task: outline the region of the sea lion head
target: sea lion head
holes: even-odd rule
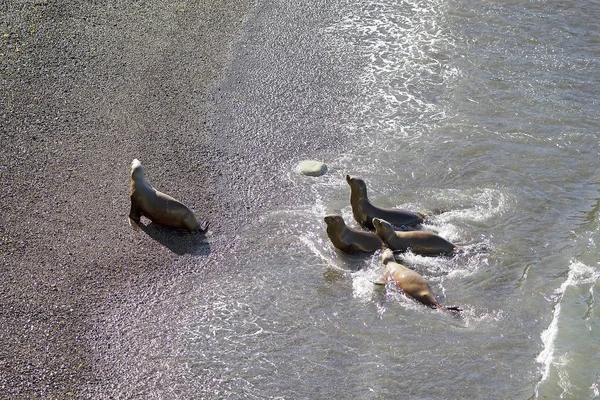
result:
[[[349,184],[351,188],[351,192],[354,194],[355,193],[362,197],[366,197],[367,195],[367,191],[366,184],[363,179],[360,178],[355,176],[347,175],[346,178],[347,183]]]
[[[373,218],[372,221],[373,225],[375,228],[377,235],[381,237],[386,237],[390,235],[394,230],[391,224],[388,222],[382,219],[378,218]]]
[[[338,214],[330,214],[326,216],[325,215],[324,220],[328,227],[344,227],[346,226],[342,216]]]
[[[140,161],[137,158],[132,161],[131,166],[131,177],[132,179],[136,179],[138,177],[143,177],[144,175],[144,168]]]
[[[395,261],[394,255],[392,250],[388,248],[382,253],[382,260],[383,264],[386,264],[391,261]]]

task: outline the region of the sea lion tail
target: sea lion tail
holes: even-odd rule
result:
[[[435,304],[430,305],[431,308],[439,310],[452,315],[456,315],[463,310],[457,306],[444,306],[436,302]]]
[[[200,230],[203,232],[207,232],[209,228],[210,224],[210,221],[204,220],[206,221],[201,222],[200,226]]]

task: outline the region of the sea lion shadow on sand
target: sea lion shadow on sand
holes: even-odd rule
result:
[[[177,255],[189,254],[197,256],[208,255],[211,249],[204,232],[194,233],[162,226],[155,223],[151,222],[146,225],[141,223],[136,225],[144,232],[153,239]]]

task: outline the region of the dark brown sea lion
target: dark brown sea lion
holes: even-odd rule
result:
[[[130,180],[130,191],[131,207],[129,216],[132,227],[136,228],[140,221],[141,216],[145,216],[155,223],[172,228],[181,229],[185,229],[191,232],[206,231],[208,228],[208,223],[204,221],[201,225],[192,212],[187,207],[177,200],[170,196],[157,190],[146,180],[143,166],[138,159],[134,159],[131,165]]]
[[[435,233],[423,231],[395,231],[390,223],[380,218],[373,218],[372,222],[375,228],[377,234],[387,245],[392,250],[404,251],[411,249],[415,254],[428,255],[447,254],[452,252],[458,247]]]
[[[369,200],[367,196],[367,190],[365,182],[360,178],[347,175],[346,179],[351,189],[350,201],[354,217],[358,223],[370,229],[374,229],[372,218],[380,218],[385,220],[396,226],[415,226],[423,222],[424,215],[419,213],[400,209],[387,209],[374,206]]]
[[[372,253],[384,247],[382,240],[374,233],[355,230],[347,227],[341,215],[331,214],[324,217],[324,220],[327,225],[327,233],[334,247],[345,252],[363,252]]]
[[[383,285],[388,283],[392,283],[405,294],[410,297],[429,307],[454,314],[462,310],[454,306],[448,307],[440,305],[435,298],[427,281],[417,272],[408,268],[405,266],[396,262],[392,250],[386,249],[382,255],[382,263],[386,266],[383,278],[376,284]]]

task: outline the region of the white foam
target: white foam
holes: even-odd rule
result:
[[[600,278],[600,271],[592,267],[577,261],[571,261],[567,278],[559,288],[554,291],[554,296],[555,302],[552,321],[547,329],[541,333],[541,337],[544,348],[537,357],[536,361],[542,365],[542,377],[536,386],[536,397],[540,386],[548,377],[552,366],[559,367],[569,361],[564,357],[555,357],[555,345],[558,333],[558,327],[561,311],[561,303],[565,294],[569,287],[590,284],[594,285]],[[570,384],[564,368],[560,368],[559,373],[559,384],[566,394]]]
[[[432,194],[431,198],[435,198],[440,195],[444,197],[438,201],[452,202],[457,204],[468,205],[458,209],[450,210],[435,217],[435,222],[445,223],[458,220],[466,221],[481,222],[489,220],[496,216],[500,215],[510,207],[510,196],[501,190],[493,188],[475,188],[471,190],[466,190],[450,189],[437,195]]]
[[[340,48],[363,59],[367,64],[357,84],[367,88],[366,97],[357,108],[356,114],[360,116],[360,126],[356,126],[356,134],[362,138],[369,137],[375,143],[391,134],[396,137],[400,136],[407,140],[413,140],[430,129],[447,115],[442,105],[429,99],[427,94],[438,90],[438,86],[449,87],[449,81],[461,75],[459,70],[440,61],[439,56],[454,47],[453,37],[442,30],[445,2],[438,0],[424,2],[410,0],[395,2],[370,2],[362,7],[358,13],[352,13],[338,23],[324,31],[329,41],[336,42]]]
[[[599,381],[595,381],[590,387],[594,394],[594,398],[599,398],[600,396],[599,383],[600,383]]]
[[[371,301],[375,286],[373,282],[375,282],[379,280],[383,271],[383,265],[380,261],[380,257],[377,255],[371,259],[368,267],[356,272],[352,274],[352,278],[353,293],[354,297],[365,302]]]
[[[322,247],[323,243],[317,242],[312,238],[306,235],[300,235],[299,240],[306,245],[306,246],[317,258],[321,260],[324,266],[336,269],[343,270],[338,264],[334,262],[334,259],[326,254],[322,251]]]
[[[459,241],[461,237],[459,229],[456,226],[449,223],[442,224],[424,223],[422,225],[422,229],[427,231],[431,231],[435,233],[445,239],[453,243]]]
[[[492,310],[484,309],[479,307],[473,308],[466,308],[466,306],[462,314],[465,316],[465,326],[468,328],[477,329],[478,324],[488,325],[494,323],[494,324],[505,319],[506,317],[502,309]]]

